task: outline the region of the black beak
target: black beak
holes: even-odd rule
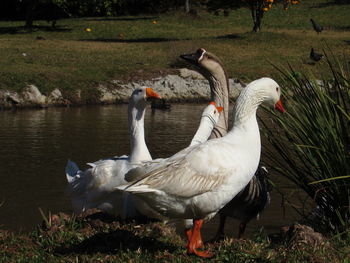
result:
[[[197,53],[193,53],[191,54],[186,54],[180,55],[180,59],[181,58],[192,64],[197,65],[198,65],[198,60],[199,58]]]

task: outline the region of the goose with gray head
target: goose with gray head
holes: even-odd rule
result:
[[[191,237],[187,245],[187,251],[189,255],[193,253],[201,257],[212,257],[210,252],[196,250],[201,227],[204,219],[210,219],[249,183],[259,165],[261,146],[259,129],[256,117],[257,108],[262,103],[273,105],[280,111],[284,111],[280,98],[280,88],[276,82],[269,78],[261,78],[250,83],[240,94],[235,105],[235,122],[231,130],[223,137],[206,141],[200,144],[186,148],[171,157],[153,165],[142,178],[126,185],[117,187],[117,189],[127,191],[138,197],[163,216],[170,218],[195,219]]]
[[[180,55],[180,57],[191,64],[195,66],[199,73],[200,73],[208,80],[210,88],[211,98],[217,105],[223,107],[223,112],[220,116],[219,119],[214,127],[211,132],[209,139],[219,138],[226,134],[228,130],[228,121],[229,99],[229,81],[227,72],[221,61],[217,56],[210,52],[209,52],[202,48],[200,48],[194,53]],[[193,219],[187,219],[184,221],[185,229],[185,233],[189,241],[192,234],[193,223]],[[201,237],[199,237],[197,247],[203,246],[203,242]]]
[[[112,193],[115,187],[126,183],[124,176],[127,171],[137,166],[142,161],[148,161],[152,160],[151,156],[147,147],[144,134],[144,119],[148,98],[160,98],[160,96],[149,87],[141,87],[134,90],[129,100],[128,111],[128,121],[130,141],[130,155],[105,159],[92,163],[88,164],[92,167],[82,172],[75,163],[69,160],[66,167],[66,175],[68,183],[68,193],[71,198],[73,209],[75,213],[80,213],[88,209],[97,208],[103,211],[117,216],[126,217],[134,217],[140,214],[130,205],[125,205],[126,195]]]
[[[218,57],[202,48],[199,48],[195,53],[187,54],[180,55],[181,58],[196,66],[197,70],[209,81],[211,96],[211,101],[214,101],[218,107],[223,107],[223,112],[220,116],[210,136],[210,139],[215,138],[221,137],[227,133],[228,129],[228,122],[229,100],[229,84],[228,75],[222,63]]]

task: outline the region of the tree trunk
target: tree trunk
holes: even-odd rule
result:
[[[185,12],[188,13],[190,12],[190,4],[189,0],[185,0]]]
[[[38,0],[27,0],[26,3],[26,16],[25,27],[30,28],[32,28],[34,19],[34,15],[36,6],[37,6]]]
[[[259,32],[261,29],[261,24],[263,15],[263,11],[261,10],[256,10],[256,21],[254,22],[254,26],[253,31],[255,32]]]
[[[264,12],[262,9],[263,7],[263,1],[258,1],[254,3],[252,3],[251,8],[251,13],[253,21],[254,26],[253,27],[253,32],[259,32],[261,29],[261,25]]]
[[[256,14],[254,6],[252,4],[251,9],[251,14],[253,22],[253,31],[256,32],[258,31],[256,31],[257,29],[256,22],[257,18],[256,20]]]

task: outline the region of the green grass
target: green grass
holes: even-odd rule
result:
[[[219,56],[227,67],[230,76],[246,80],[254,79],[263,76],[275,76],[276,72],[268,61],[275,64],[288,62],[297,66],[303,65],[307,70],[313,71],[317,67],[303,64],[308,58],[311,46],[320,51],[327,43],[337,55],[350,55],[350,23],[347,15],[350,11],[350,5],[331,5],[318,8],[314,3],[327,3],[323,0],[317,1],[305,1],[285,11],[278,5],[265,14],[262,33],[251,33],[252,23],[248,9],[233,10],[229,17],[217,16],[203,11],[199,11],[199,19],[177,12],[162,14],[156,17],[150,16],[66,19],[58,21],[56,30],[52,30],[46,21],[36,21],[34,31],[28,31],[23,28],[24,21],[12,22],[0,22],[0,89],[20,90],[28,83],[36,84],[42,92],[46,93],[57,87],[67,93],[77,89],[93,89],[99,83],[104,83],[114,79],[128,80],[132,75],[138,78],[146,78],[170,72],[174,65],[180,66],[185,64],[178,61],[178,56],[183,53],[192,52],[198,48],[203,47]],[[325,27],[325,31],[318,35],[313,31],[309,20],[311,16]],[[86,32],[83,28],[91,28],[92,32]],[[38,36],[45,38],[45,40],[36,40]],[[156,24],[151,23],[156,20]]]
[[[124,262],[207,262],[194,256],[185,255],[184,241],[175,231],[174,227],[160,223],[137,224],[133,222],[126,224],[122,224],[107,217],[94,215],[83,218],[70,217],[62,213],[48,224],[29,234],[16,234],[0,231],[0,262]],[[288,263],[309,262],[348,262],[350,238],[350,233],[346,232],[326,240],[326,244],[319,246],[288,241],[284,241],[276,237],[272,239],[261,231],[257,231],[253,239],[249,240],[226,239],[220,242],[205,245],[215,254],[213,262],[268,262],[275,263],[284,262]]]

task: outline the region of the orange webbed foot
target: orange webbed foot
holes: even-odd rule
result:
[[[209,258],[213,257],[213,254],[208,251],[198,251],[197,248],[202,247],[203,247],[203,242],[201,236],[200,230],[203,223],[203,220],[194,220],[194,225],[193,230],[186,230],[186,234],[189,239],[189,241],[187,245],[187,253],[190,254],[194,254],[200,257],[205,258]]]

